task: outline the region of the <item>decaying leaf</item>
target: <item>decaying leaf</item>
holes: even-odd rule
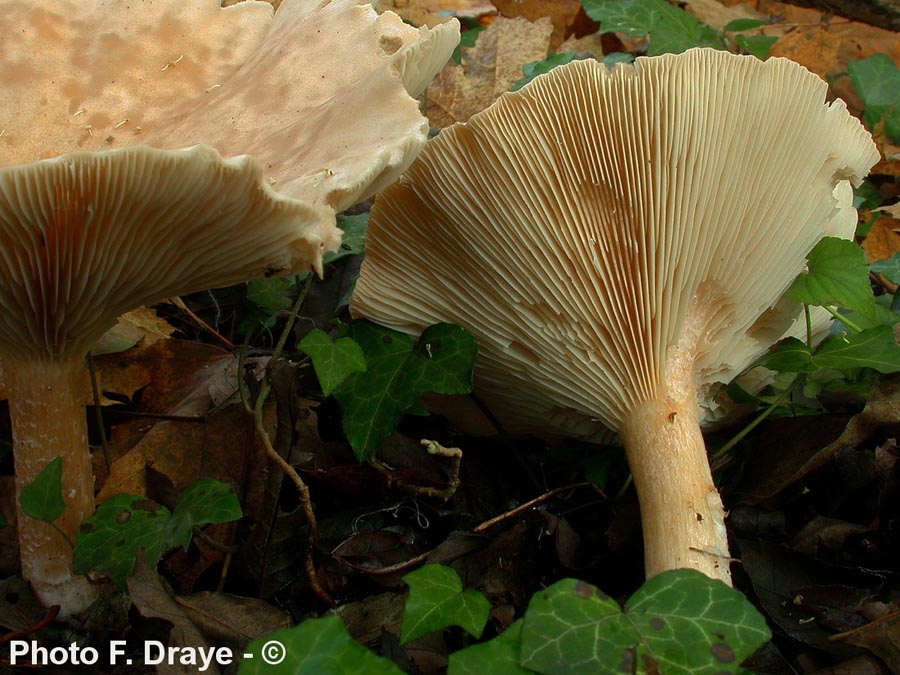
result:
[[[187,648],[184,653],[195,655],[200,648],[210,649],[205,636],[176,602],[165,586],[154,567],[148,563],[143,554],[138,556],[134,574],[128,580],[128,589],[131,600],[144,617],[159,618],[173,624],[168,641],[168,647]],[[184,665],[176,658],[163,658],[156,671],[160,675],[173,675],[199,672],[197,668]],[[205,672],[217,675],[221,672],[216,662],[212,662]],[[200,665],[199,658],[195,665]]]
[[[494,0],[493,3],[504,17],[513,18],[519,17],[534,22],[546,17],[551,20],[553,27],[550,44],[550,48],[555,50],[568,35],[578,13],[581,8],[581,0],[533,0],[529,2],[521,2],[521,0]]]
[[[716,0],[686,0],[685,9],[696,17],[702,22],[721,32],[732,21],[743,19],[757,19],[764,20],[768,18],[766,14],[756,10],[751,4],[741,3],[726,5]]]
[[[462,65],[450,64],[440,72],[428,90],[426,111],[432,127],[443,128],[457,122],[464,122],[477,112],[484,109],[522,77],[522,65],[546,58],[554,25],[548,17],[532,23],[522,18],[510,19],[498,17],[489,28],[480,34],[473,49],[462,49]]]
[[[900,672],[900,611],[895,611],[860,628],[834,637],[835,641],[843,641],[853,645],[865,648],[880,657],[893,672]]]
[[[259,444],[251,418],[245,414],[239,401],[231,395],[236,389],[236,356],[213,346],[168,339],[131,357],[150,375],[151,381],[143,391],[138,412],[150,414],[113,426],[110,442],[113,460],[109,475],[99,495],[101,500],[118,493],[145,494],[144,476],[147,464],[170,478],[180,491],[199,476],[211,477],[234,484],[243,484],[250,467],[266,466],[264,449]],[[252,503],[260,496],[251,494],[246,498]],[[262,492],[261,484],[256,483],[256,493]]]
[[[202,592],[190,595],[176,597],[175,601],[184,611],[194,624],[200,628],[205,636],[218,641],[222,641],[242,648],[247,642],[274,631],[291,627],[293,623],[291,616],[285,612],[260,599],[243,597],[222,593]]]
[[[863,250],[869,263],[889,259],[895,254],[900,252],[900,219],[887,214],[883,214],[877,218],[862,245]]]

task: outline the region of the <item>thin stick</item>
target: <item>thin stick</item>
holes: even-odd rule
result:
[[[106,468],[109,469],[111,462],[111,458],[107,435],[105,430],[100,393],[92,354],[87,354],[87,365],[90,377],[95,417],[100,437]]]
[[[264,445],[270,459],[276,463],[294,484],[298,491],[300,504],[309,527],[305,557],[305,567],[312,590],[321,600],[333,607],[334,601],[330,595],[320,584],[313,560],[313,553],[318,536],[317,520],[313,508],[308,488],[300,475],[277,451],[272,444],[263,422],[263,411],[265,402],[271,390],[270,377],[272,365],[280,357],[311,284],[312,275],[308,275],[298,294],[269,362],[266,375],[260,386],[260,390],[252,410],[256,430]],[[245,407],[250,407],[246,392],[242,392],[242,399],[245,403]],[[243,357],[239,363],[239,373],[243,372]]]
[[[38,622],[26,630],[22,631],[13,631],[0,637],[0,644],[10,643],[13,640],[21,639],[42,629],[51,624],[55,620],[61,609],[59,605],[54,605],[47,609],[46,615]]]
[[[794,378],[786,389],[760,414],[744,427],[712,455],[712,470],[716,471],[726,464],[725,457],[726,453],[730,450],[762,422],[784,402],[796,388],[803,376],[803,373],[798,373]]]
[[[194,312],[182,301],[180,297],[174,297],[169,299],[173,304],[184,312],[202,329],[208,332],[222,342],[223,345],[229,350],[234,350],[237,346],[221,334],[201,318]]]
[[[586,481],[555,488],[512,509],[480,524],[473,529],[473,533],[481,533],[506,520],[513,518],[554,497],[561,493],[582,487],[593,487],[601,496],[606,497],[602,490],[593,483]]]

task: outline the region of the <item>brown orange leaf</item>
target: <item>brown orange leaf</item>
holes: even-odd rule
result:
[[[462,65],[450,64],[442,70],[428,90],[426,112],[432,127],[443,128],[457,122],[463,122],[490,104],[523,76],[522,65],[546,58],[553,27],[550,18],[545,18],[533,23],[521,18],[511,19],[497,17],[490,27],[480,34],[473,48],[462,50]]]
[[[882,214],[876,220],[862,244],[863,249],[869,263],[889,259],[900,250],[900,220],[887,214]]]
[[[102,500],[121,492],[145,494],[145,467],[152,463],[155,470],[168,476],[179,491],[199,477],[210,477],[233,484],[245,485],[250,468],[266,467],[265,451],[256,435],[253,421],[233,394],[236,390],[236,356],[214,346],[170,339],[138,352],[133,358],[150,374],[151,381],[143,391],[138,411],[172,418],[141,417],[115,426],[109,443],[113,460],[108,477],[98,497]],[[261,493],[248,499],[261,498]]]
[[[532,0],[525,2],[518,0],[494,0],[493,3],[504,17],[511,18],[520,17],[532,22],[537,21],[544,17],[548,17],[552,21],[553,29],[550,42],[550,48],[557,51],[559,46],[571,32],[572,26],[581,7],[581,0]]]

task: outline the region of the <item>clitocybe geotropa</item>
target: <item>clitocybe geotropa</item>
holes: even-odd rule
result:
[[[30,483],[55,457],[62,457],[64,514],[56,524],[63,533],[17,510],[22,573],[45,605],[60,605],[62,617],[80,611],[96,597],[96,589],[72,570],[72,547],[81,521],[93,512],[94,494],[82,393],[85,353],[121,312],[175,295],[226,285],[269,274],[321,270],[323,253],[340,245],[334,214],[392,183],[423,146],[429,129],[415,99],[451,55],[460,33],[455,20],[432,29],[416,29],[354,0],[284,0],[274,14],[270,3],[248,0],[223,9],[220,0],[136,0],[129,2],[81,2],[74,0],[0,2],[0,348],[12,418],[17,491]]]
[[[610,69],[595,61],[580,61],[558,68],[434,139],[401,180],[378,198],[372,212],[365,262],[352,304],[353,313],[414,334],[436,321],[456,322],[473,332],[481,349],[475,388],[508,430],[598,438],[608,427],[620,433],[641,502],[647,575],[687,566],[730,582],[729,555],[722,503],[711,476],[700,426],[721,383],[727,382],[773,344],[801,313],[800,305],[777,301],[803,267],[809,250],[825,235],[851,236],[856,220],[851,189],[879,158],[871,137],[840,101],[826,103],[826,83],[800,66],[785,59],[758,59],[700,48],[682,54],[648,58]]]

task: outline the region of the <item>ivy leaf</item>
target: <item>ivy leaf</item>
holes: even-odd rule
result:
[[[874,129],[884,118],[886,134],[896,142],[900,142],[900,71],[890,57],[880,52],[862,60],[849,62],[848,69],[851,82],[865,105],[864,120],[870,129]]]
[[[742,35],[735,36],[735,42],[741,50],[762,60],[767,58],[771,49],[778,40],[778,36],[760,35],[752,35],[748,36]]]
[[[900,372],[900,348],[895,341],[893,327],[885,325],[865,329],[861,332],[835,336],[823,343],[812,358],[817,368],[831,368],[844,371],[854,368],[870,368],[884,374]]]
[[[344,675],[359,673],[367,675],[404,675],[403,671],[390,660],[380,657],[354,640],[349,634],[338,616],[332,615],[321,618],[307,620],[291,628],[282,630],[252,641],[244,650],[248,656],[243,658],[238,669],[238,675],[269,675],[273,673],[296,675]]]
[[[404,613],[401,632],[401,645],[425,634],[452,626],[460,626],[476,639],[481,637],[492,606],[485,596],[475,590],[463,590],[462,583],[456,572],[450,566],[426,565],[402,577],[409,587],[409,594]]]
[[[702,673],[738,673],[741,662],[771,637],[765,620],[741,593],[695,570],[681,569],[661,573],[647,582],[627,601],[624,615],[617,603],[590,584],[570,579],[557,582],[532,598],[525,615],[521,639],[521,664],[545,675],[593,675],[597,673],[638,672],[661,672],[667,675],[698,675]]]
[[[308,271],[301,274],[283,277],[263,277],[247,281],[246,298],[252,305],[259,309],[259,316],[243,328],[249,329],[257,320],[265,326],[272,326],[275,322],[275,317],[289,309],[293,304],[293,299],[286,295],[308,276]],[[337,217],[337,225],[342,231],[342,241],[339,250],[327,253],[323,257],[323,265],[327,265],[348,256],[361,254],[364,249],[369,213],[356,215],[342,215]]]
[[[48,463],[29,485],[24,486],[21,490],[19,500],[23,511],[28,517],[47,522],[53,522],[61,516],[65,509],[65,503],[62,496],[62,457],[56,457]]]
[[[296,285],[293,277],[279,277],[265,278],[261,277],[247,282],[246,299],[260,309],[266,317],[274,317],[292,307],[293,301],[284,294]]]
[[[312,363],[324,395],[328,396],[353,373],[366,371],[365,357],[361,348],[354,340],[348,337],[341,337],[333,341],[329,335],[322,330],[314,329],[298,345],[299,349],[311,357]]]
[[[555,67],[569,63],[578,57],[578,53],[573,51],[560,53],[552,52],[545,59],[526,64],[522,67],[523,77],[512,85],[509,90],[516,91],[527,84],[539,75],[547,73]]]
[[[662,0],[583,0],[582,4],[585,11],[591,19],[600,23],[600,33],[620,32],[631,37],[641,37],[651,32],[657,23],[664,22],[670,16],[673,11],[680,11]]]
[[[647,54],[652,56],[667,53],[679,53],[694,47],[701,46],[724,47],[721,37],[716,31],[701,23],[692,15],[671,5],[664,0],[583,0],[583,6],[587,14],[600,24],[600,33],[621,32],[632,37],[640,37],[649,34]]]
[[[447,675],[484,675],[488,673],[492,675],[533,675],[535,671],[527,669],[519,664],[519,653],[523,620],[518,620],[509,626],[501,635],[486,642],[468,647],[450,654]]]
[[[417,342],[407,335],[362,320],[351,323],[350,335],[361,348],[365,358],[366,373],[353,373],[333,392],[343,411],[343,429],[359,461],[368,458],[386,436],[392,433],[406,412],[422,413],[419,397],[425,393],[462,394],[471,392],[477,347],[471,335],[462,328],[448,324],[437,324],[426,329]]]
[[[154,565],[162,553],[162,539],[172,513],[164,507],[144,497],[128,494],[119,494],[103,502],[92,516],[80,525],[74,552],[73,568],[76,573],[85,574],[94,571],[106,574],[124,590],[126,586],[126,580],[133,572],[138,550],[143,549],[149,562]]]
[[[761,27],[769,24],[768,20],[749,18],[738,18],[727,23],[724,27],[724,32],[739,32]]]
[[[155,565],[164,551],[174,546],[188,547],[194,525],[227,522],[240,518],[242,514],[238,501],[229,485],[209,478],[196,480],[179,496],[173,512],[144,497],[128,494],[117,495],[103,502],[92,516],[81,524],[75,545],[73,567],[78,574],[85,574],[94,571],[109,575],[122,589],[126,589],[126,580],[133,572],[139,550],[144,550],[148,562]]]
[[[223,523],[240,519],[243,515],[240,504],[230,485],[211,478],[198,479],[187,487],[179,497],[163,534],[163,550],[176,545],[188,549],[192,538],[194,526],[212,523]]]
[[[350,255],[359,255],[364,251],[369,217],[369,212],[356,215],[341,215],[337,217],[337,227],[342,230],[341,245],[337,251],[326,253],[323,257],[323,265],[327,265]],[[304,279],[308,272],[300,276]]]
[[[781,372],[809,372],[814,369],[812,352],[806,343],[796,338],[789,337],[782,340],[772,349],[757,361],[757,365]]]
[[[875,319],[875,302],[869,282],[869,270],[863,251],[854,241],[831,237],[825,237],[817,243],[808,256],[808,272],[801,273],[784,295],[810,305],[837,306],[853,310],[870,319]]]
[[[868,268],[874,273],[884,275],[890,282],[896,284],[900,283],[900,252],[893,255],[890,259],[877,261],[871,264]]]

